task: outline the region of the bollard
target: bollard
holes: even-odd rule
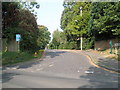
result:
[[[37,57],[37,52],[35,52],[34,55],[34,57]]]

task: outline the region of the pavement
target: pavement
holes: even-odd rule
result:
[[[106,55],[105,55],[94,50],[88,50],[82,51],[78,50],[77,52],[82,53],[85,55],[89,56],[92,62],[97,65],[103,68],[104,68],[109,71],[116,73],[120,73],[120,68],[119,64],[120,66],[120,61],[113,59],[107,58]]]
[[[118,74],[116,73],[112,73],[108,71],[106,71],[100,68],[98,68],[91,64],[88,59],[84,54],[83,56],[83,52],[79,51],[70,52],[66,51],[58,50],[46,50],[45,56],[43,58],[25,63],[9,67],[5,67],[3,70],[2,76],[2,84],[3,88],[117,88],[119,87],[118,78]]]

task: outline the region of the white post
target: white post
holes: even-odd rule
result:
[[[80,7],[80,16],[82,16],[82,7]]]
[[[80,7],[80,14],[82,17],[82,7]],[[81,36],[81,51],[82,49],[82,34]]]
[[[82,49],[82,35],[81,37],[81,51]]]

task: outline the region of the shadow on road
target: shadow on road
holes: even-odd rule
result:
[[[95,67],[91,67],[86,71],[91,71],[94,73],[87,73],[84,75],[80,76],[80,78],[84,78],[88,80],[89,81],[89,85],[85,85],[78,88],[118,88],[118,74],[111,73],[107,71],[105,71],[99,68]],[[100,90],[98,89],[91,89],[94,90]]]
[[[26,62],[19,64],[11,65],[4,68],[2,69],[5,70],[7,68],[12,68],[21,69],[25,69],[33,66],[34,65],[40,64],[43,60],[37,60],[33,61],[34,60]]]
[[[17,69],[25,69],[33,66],[34,65],[40,64],[40,63],[45,60],[42,59],[46,58],[46,56],[51,56],[49,57],[53,58],[57,56],[61,56],[60,55],[67,52],[64,51],[52,50],[47,50],[45,55],[43,58],[39,59],[37,58],[31,61],[24,62],[24,63],[12,65],[5,67],[1,68],[4,70],[8,67],[9,68],[14,68],[15,67]]]
[[[120,62],[116,61],[118,60],[114,60],[107,58],[99,58],[98,61],[99,62],[98,65],[104,67],[115,71],[120,72],[120,65],[119,67],[120,63]]]
[[[14,76],[19,75],[21,74],[13,73],[3,72],[2,75],[2,83],[8,82],[10,80],[14,78]]]
[[[60,56],[61,54],[66,53],[65,51],[53,50],[47,50],[45,56],[51,56],[49,57],[53,58],[57,56]]]
[[[42,59],[37,59],[37,58],[31,61],[26,62],[19,64],[12,65],[5,67],[2,68],[2,70],[6,70],[8,68],[13,69],[17,69],[15,70],[20,69],[26,69],[38,64],[40,64],[43,60],[44,62],[44,59],[46,56],[50,56],[51,58],[55,58],[53,57],[59,56],[63,53],[66,53],[63,51],[51,50],[47,50],[46,53],[45,57],[41,58]],[[15,77],[13,76],[19,75],[21,75],[14,72],[9,72],[11,73],[7,72],[3,72],[2,75],[3,80],[2,81],[3,83],[7,82],[12,79]]]

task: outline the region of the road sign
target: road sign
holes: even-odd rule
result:
[[[21,35],[20,34],[16,34],[16,41],[20,41],[21,37]]]

